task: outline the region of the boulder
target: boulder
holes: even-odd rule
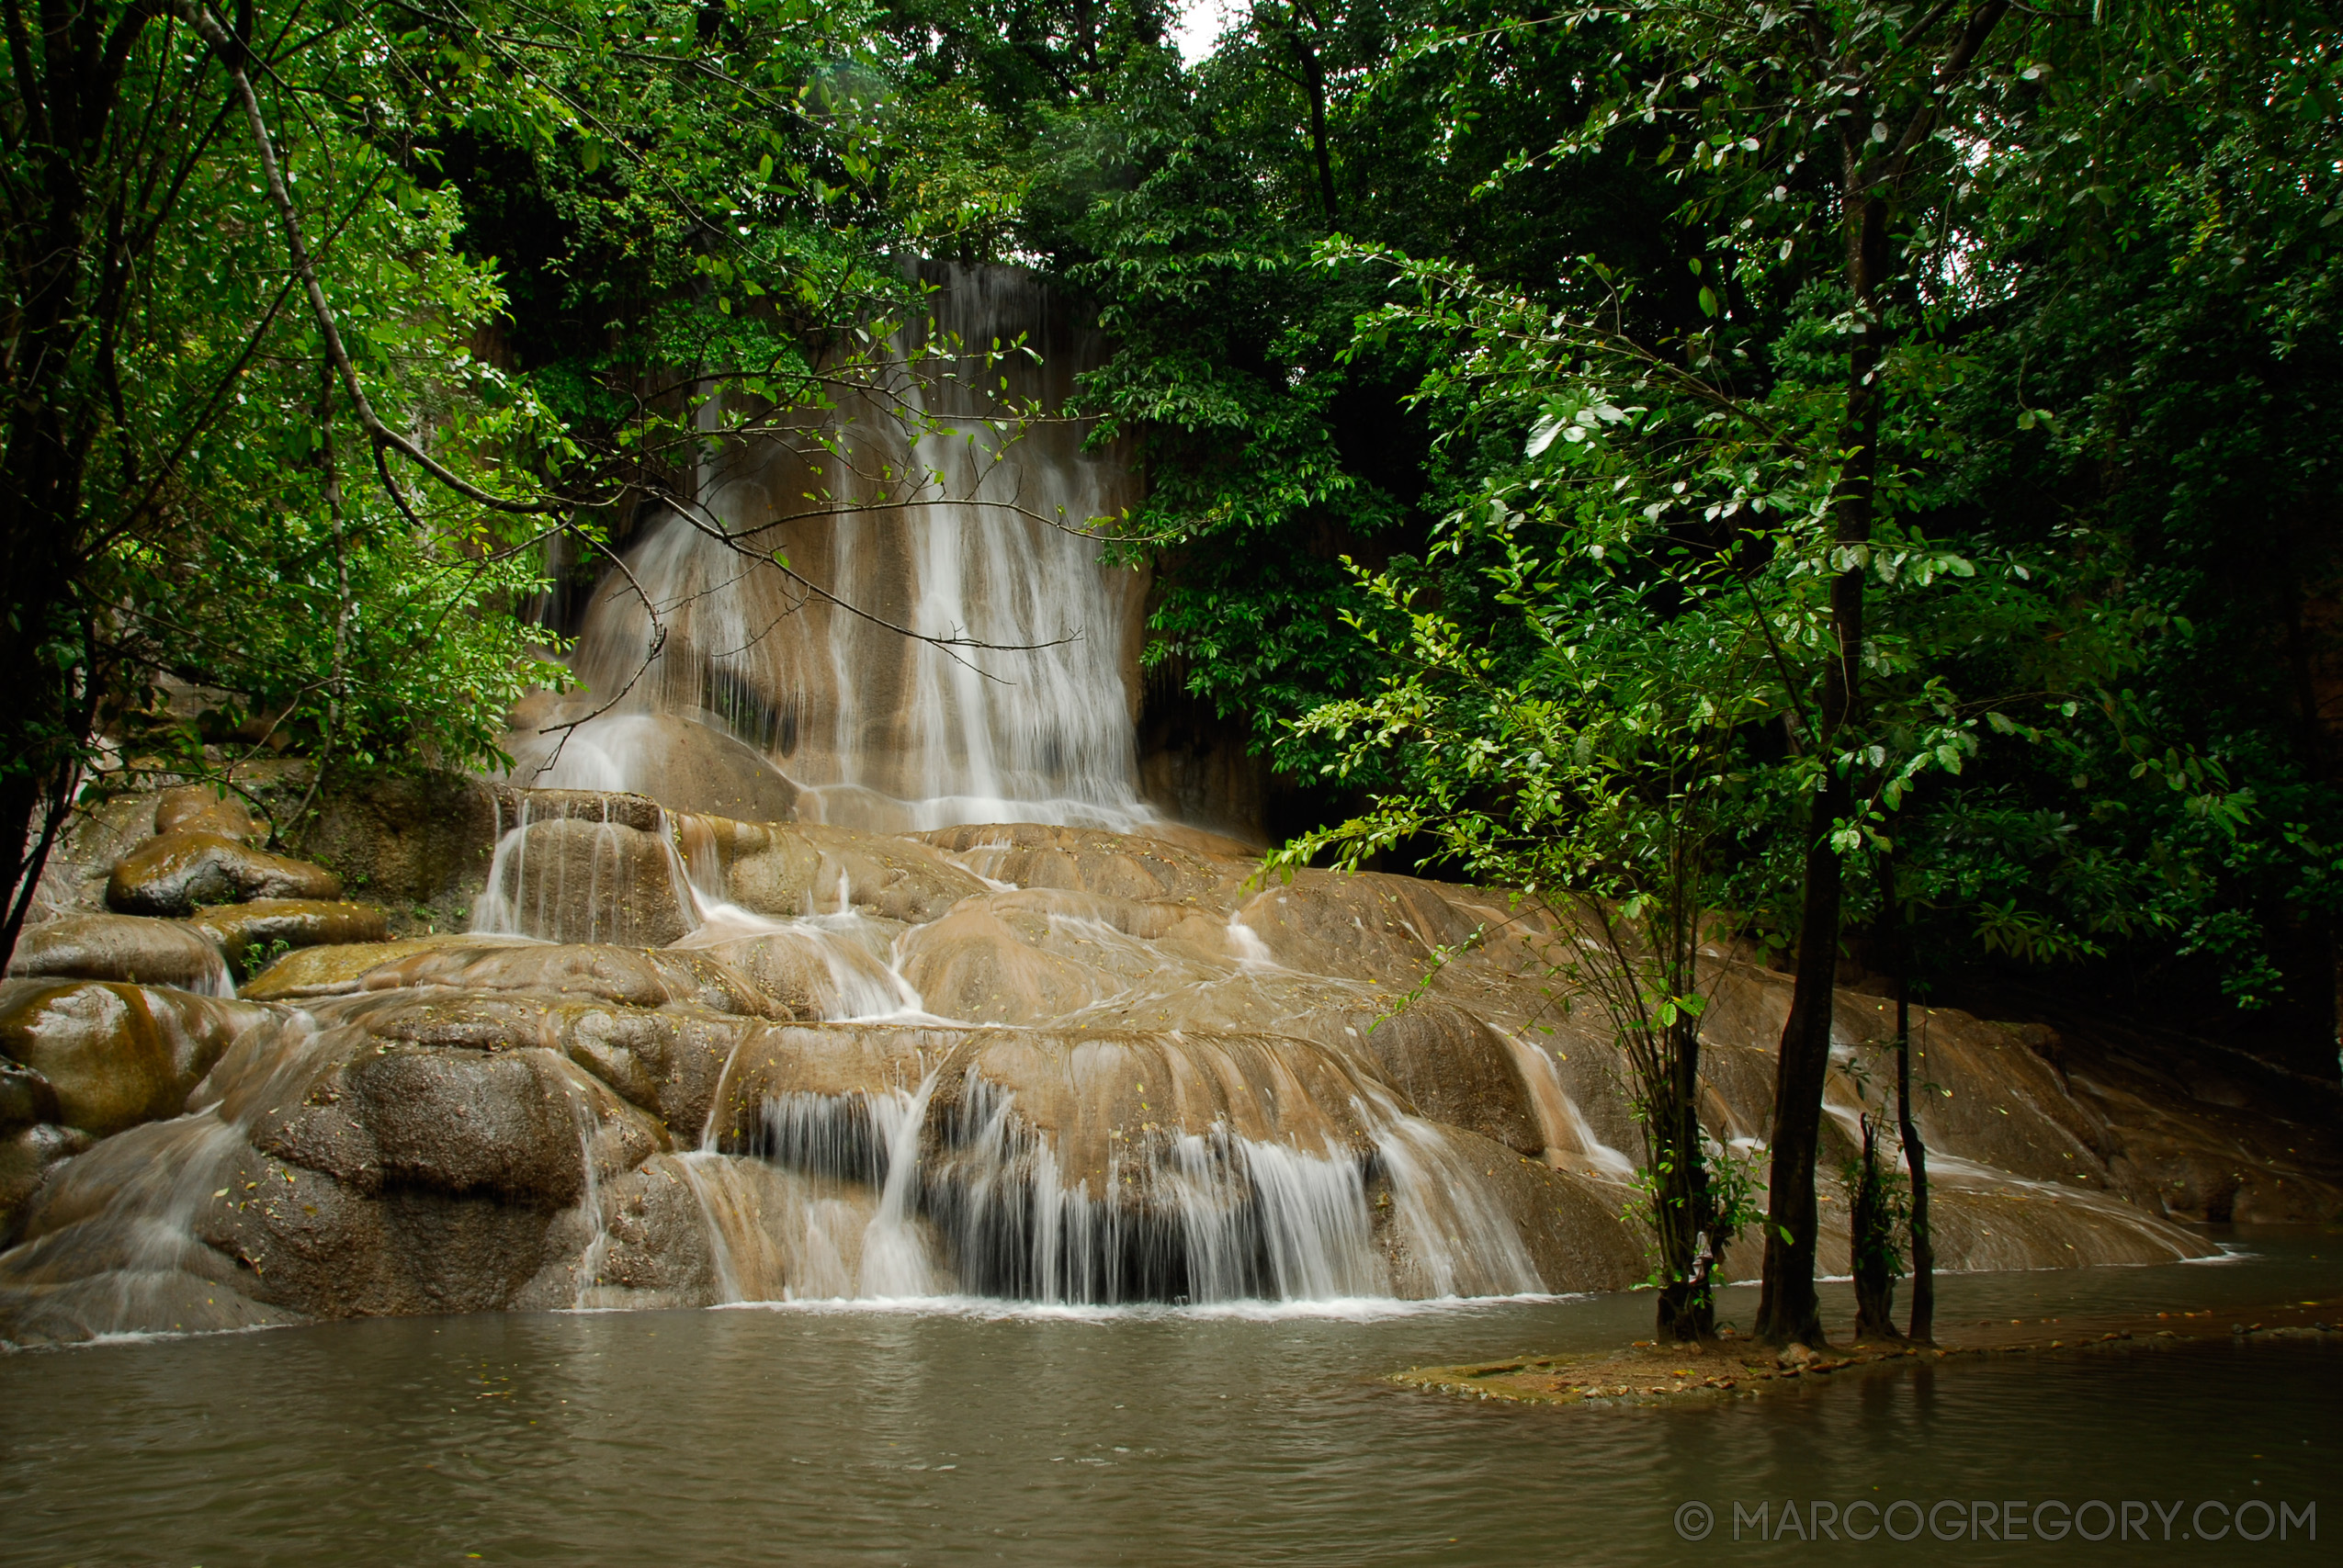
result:
[[[685,934],[696,923],[662,829],[649,830],[617,822],[562,816],[550,820],[530,820],[500,846],[481,925],[555,942],[662,946]]]
[[[937,919],[960,899],[986,891],[985,883],[922,842],[823,825],[755,825],[714,818],[682,818],[677,828],[691,865],[718,867],[730,900],[758,914],[783,918],[855,911],[914,925]]]
[[[452,948],[481,949],[498,945],[517,946],[534,945],[525,940],[465,933],[443,933],[382,942],[297,948],[282,955],[241,987],[241,995],[251,1000],[272,1001],[300,999],[351,993],[360,989],[363,977],[374,970],[415,954]]]
[[[228,995],[232,988],[219,942],[209,933],[186,922],[141,916],[75,915],[27,930],[21,936],[6,968],[9,976],[97,979],[171,987],[214,995]]]
[[[54,1094],[57,1122],[101,1136],[146,1122],[180,1115],[190,1093],[237,1035],[270,1017],[266,1008],[173,991],[108,982],[0,981],[0,1054],[40,1075]]]
[[[579,705],[526,704],[514,715],[515,726],[504,747],[515,761],[507,776],[516,784],[532,786],[600,784],[657,800],[672,811],[710,814],[746,822],[791,822],[797,816],[798,790],[763,753],[717,728],[679,714],[612,713],[585,718],[572,730],[549,729],[580,714]]]
[[[1101,830],[1031,824],[959,826],[919,834],[918,840],[946,852],[955,861],[985,877],[1019,887],[1047,887],[1145,901],[1228,903],[1228,894],[1256,869],[1252,862],[1204,854],[1159,839],[1125,836]]]
[[[391,990],[421,986],[490,991],[528,991],[594,998],[647,1010],[681,1004],[712,1012],[787,1021],[795,1016],[786,1005],[764,996],[755,986],[704,951],[631,948],[607,944],[484,943],[468,942],[435,944],[365,972],[358,984],[365,990]]]
[[[94,1140],[85,1133],[50,1122],[0,1120],[0,1249],[13,1245],[21,1230],[28,1207],[49,1175],[59,1164],[90,1147]],[[11,1065],[0,1065],[0,1111],[12,1111],[10,1077],[25,1076]]]
[[[164,790],[157,798],[153,814],[154,833],[162,836],[185,831],[207,833],[255,847],[266,842],[268,825],[257,819],[241,797],[206,785],[191,785]]]
[[[257,850],[229,838],[209,832],[181,831],[160,835],[116,863],[106,893],[110,908],[130,914],[183,916],[204,905],[249,901],[256,898],[338,899],[344,891],[340,878],[321,866]]]
[[[189,919],[187,927],[208,941],[240,973],[247,976],[267,965],[282,950],[323,945],[382,942],[390,934],[382,910],[355,902],[273,898],[199,908]]]
[[[341,874],[346,893],[380,904],[398,936],[426,931],[461,931],[486,881],[500,827],[500,791],[486,781],[469,774],[426,773],[334,779],[317,796],[296,839],[298,851]]]

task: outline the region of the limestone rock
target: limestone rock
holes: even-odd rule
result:
[[[730,901],[757,913],[781,918],[854,910],[914,925],[937,919],[960,899],[986,891],[982,882],[922,842],[816,824],[761,826],[688,818],[678,824],[685,851],[692,864],[719,865]]]
[[[1206,854],[1158,839],[1126,836],[1092,829],[1029,824],[957,826],[917,835],[919,840],[947,852],[956,861],[986,877],[1020,887],[1048,887],[1145,901],[1199,902],[1226,901],[1226,894],[1254,870],[1252,862]]]
[[[144,1122],[179,1115],[191,1091],[238,1033],[267,1018],[267,1010],[246,1003],[222,1001],[181,991],[108,983],[14,980],[0,983],[0,1053],[41,1075],[54,1093],[58,1122],[102,1136]]]
[[[157,797],[153,816],[153,829],[158,836],[187,831],[207,833],[255,847],[266,841],[268,826],[256,818],[241,796],[204,785],[191,785],[165,790]]]
[[[691,930],[687,890],[679,886],[671,852],[660,829],[647,830],[616,822],[566,817],[531,822],[519,829],[517,843],[500,849],[492,896],[497,900],[496,928],[552,941],[664,946]]]
[[[296,841],[300,852],[341,874],[346,894],[381,905],[398,936],[427,930],[461,931],[486,881],[499,829],[499,794],[488,782],[469,774],[428,773],[334,780],[317,797]]]
[[[423,986],[493,991],[531,991],[594,998],[648,1010],[680,1004],[716,1012],[787,1021],[794,1016],[787,1006],[764,996],[747,979],[705,952],[636,948],[605,944],[487,943],[439,942],[366,971],[359,982],[364,990],[387,990]]]
[[[58,1165],[88,1148],[94,1140],[87,1134],[49,1122],[28,1119],[22,1121],[0,1119],[0,1248],[13,1245],[22,1228],[26,1210],[51,1171]],[[0,1065],[0,1103],[12,1099],[8,1078],[27,1076],[9,1065]],[[21,1107],[9,1103],[4,1108],[12,1111]]]
[[[530,946],[524,939],[458,933],[443,933],[383,942],[298,948],[282,955],[241,987],[241,995],[251,1000],[281,1001],[345,994],[357,990],[364,976],[374,970],[414,955],[451,948],[482,949],[498,945]]]
[[[219,943],[208,932],[186,922],[140,916],[90,914],[72,916],[25,931],[6,967],[9,976],[99,979],[171,987],[219,996],[232,989]]]
[[[207,832],[181,831],[158,836],[118,862],[109,879],[107,902],[116,910],[130,914],[185,915],[200,906],[263,898],[339,899],[343,890],[340,878],[321,866],[254,849],[232,839]]]
[[[274,898],[198,908],[187,924],[246,975],[255,967],[246,956],[259,949],[259,956],[273,961],[268,951],[281,943],[286,948],[382,942],[390,934],[382,910],[356,902]]]
[[[589,718],[593,704],[552,702],[524,703],[504,748],[515,760],[508,776],[517,784],[610,780],[675,812],[706,813],[747,823],[791,822],[796,818],[798,789],[759,751],[715,728],[676,714],[611,713]],[[548,733],[548,728],[583,718],[574,729]]]

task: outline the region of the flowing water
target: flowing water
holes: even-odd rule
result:
[[[1647,1297],[1614,1297],[1397,1311],[1384,1306],[1118,1313],[770,1309],[375,1320],[175,1341],[107,1344],[0,1359],[0,1559],[12,1563],[1667,1563],[1726,1561],[2234,1562],[2333,1561],[2296,1526],[2256,1545],[2154,1540],[1799,1542],[1731,1539],[1731,1504],[1958,1500],[2316,1505],[2326,1540],[2343,1529],[2335,1402],[2343,1392],[2343,1351],[2310,1344],[2215,1345],[1919,1369],[1703,1408],[1540,1411],[1401,1391],[1379,1381],[1398,1367],[1615,1344],[1647,1325]],[[1952,1277],[1942,1281],[1941,1322],[2332,1297],[2343,1284],[2333,1238],[2252,1240],[2253,1258],[2212,1266]],[[1672,1520],[1689,1500],[1708,1502],[1723,1521],[1704,1544],[1683,1541]]]
[[[791,781],[798,819],[897,831],[970,822],[1030,821],[1125,829],[1153,816],[1138,801],[1132,702],[1144,575],[1101,566],[1101,531],[1137,500],[1126,460],[1083,448],[1087,426],[1058,417],[1076,375],[1103,362],[1104,343],[1030,275],[1009,268],[931,265],[921,275],[934,288],[931,319],[900,335],[877,382],[844,400],[821,430],[732,441],[696,476],[696,512],[657,519],[589,607],[573,660],[589,696],[570,716],[608,708],[579,729],[521,739],[515,777],[537,786],[634,790],[681,805],[693,795],[688,752],[731,755],[736,743]],[[789,573],[750,558],[780,550]]]

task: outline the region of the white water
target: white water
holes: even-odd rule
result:
[[[835,456],[807,437],[755,436],[701,464],[696,513],[655,521],[589,608],[573,661],[588,690],[578,715],[616,700],[611,711],[565,736],[523,737],[515,779],[534,786],[631,790],[679,803],[694,763],[650,742],[644,715],[682,716],[741,740],[799,788],[798,818],[897,832],[969,822],[1028,821],[1126,829],[1153,817],[1138,801],[1129,679],[1144,583],[1138,572],[1102,569],[1091,520],[1118,515],[1132,500],[1127,463],[1081,451],[1082,429],[1053,421],[1020,427],[1003,412],[1032,399],[1054,408],[1102,349],[1029,276],[1005,268],[935,268],[933,326],[896,339],[878,387],[843,401],[825,431]],[[1044,363],[1016,355],[985,369],[975,355],[1029,333]],[[780,550],[802,581],[741,552]]]

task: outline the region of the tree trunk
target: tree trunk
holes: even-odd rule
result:
[[[1910,1181],[1910,1219],[1912,1292],[1909,1339],[1932,1346],[1933,1294],[1933,1256],[1928,1213],[1928,1184],[1925,1149],[1914,1119],[1910,1090],[1911,1037],[1909,1021],[1909,981],[1900,941],[1897,953],[1896,998],[1897,1101],[1898,1132]]]
[[[1847,260],[1854,320],[1841,446],[1847,454],[1834,505],[1833,544],[1839,558],[1830,593],[1832,656],[1826,667],[1815,755],[1827,773],[1810,814],[1794,994],[1778,1058],[1758,1336],[1773,1343],[1820,1343],[1822,1337],[1814,1280],[1817,1220],[1814,1176],[1828,1052],[1843,892],[1843,870],[1832,832],[1853,813],[1852,780],[1839,756],[1840,732],[1859,718],[1865,583],[1881,409],[1877,381],[1882,333],[1875,298],[1885,251],[1885,205],[1862,189],[1856,166],[1861,148],[1850,147],[1845,175]]]
[[[1290,35],[1307,98],[1311,145],[1318,174],[1325,220],[1330,229],[1338,220],[1338,207],[1326,127],[1326,95],[1322,64],[1314,39],[1319,27],[1315,16],[1300,5],[1295,6],[1296,17],[1308,23],[1307,31],[1297,21]]]
[[[1859,1340],[1901,1340],[1893,1320],[1893,1299],[1897,1269],[1895,1246],[1895,1218],[1879,1157],[1877,1122],[1867,1112],[1862,1117],[1862,1144],[1857,1176],[1851,1193],[1851,1269],[1856,1302],[1855,1337]]]
[[[1670,1029],[1670,1104],[1652,1109],[1663,1134],[1655,1141],[1662,1169],[1657,1171],[1654,1195],[1662,1237],[1664,1280],[1657,1305],[1656,1337],[1662,1342],[1698,1341],[1715,1337],[1715,1321],[1709,1240],[1715,1224],[1706,1170],[1701,1146],[1697,1103],[1699,1042],[1696,1029],[1681,1022]]]

